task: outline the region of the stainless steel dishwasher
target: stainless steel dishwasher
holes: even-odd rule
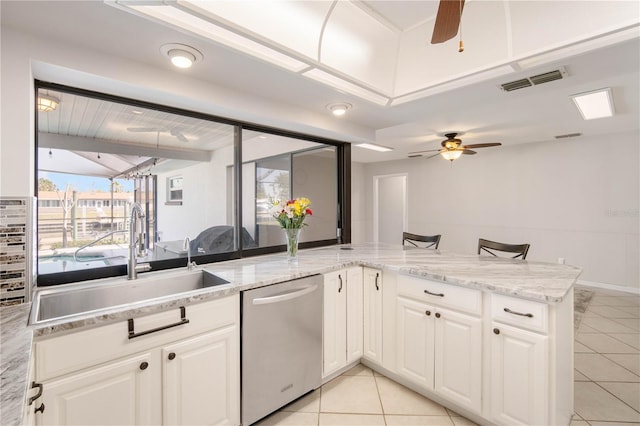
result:
[[[242,292],[242,424],[246,426],[253,423],[311,390],[318,388],[321,384],[322,358],[322,328],[323,282],[321,274]]]

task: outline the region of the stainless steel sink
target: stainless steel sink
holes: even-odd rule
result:
[[[135,280],[128,280],[124,277],[114,279],[100,280],[93,283],[72,284],[35,291],[32,312],[32,324],[44,321],[133,303],[230,283],[229,282],[205,270],[196,270],[191,272],[147,274]]]

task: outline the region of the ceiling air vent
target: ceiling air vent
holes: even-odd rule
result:
[[[565,78],[567,75],[566,71],[563,66],[558,69],[526,78],[502,84],[499,87],[504,91],[508,92],[549,82]]]
[[[570,133],[568,134],[558,135],[554,137],[557,139],[571,138],[581,136],[581,133]]]
[[[531,82],[535,85],[541,84],[561,79],[563,78],[563,73],[559,70],[556,70],[549,72],[530,77]]]
[[[512,82],[501,84],[502,90],[509,92],[510,91],[521,89],[523,88],[532,86],[531,82],[527,79],[522,79],[520,80],[514,81]]]

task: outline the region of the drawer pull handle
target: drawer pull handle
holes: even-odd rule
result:
[[[148,362],[145,361],[141,363],[139,367],[141,371],[142,370],[146,370],[147,369],[149,365]]]
[[[181,318],[178,322],[159,327],[141,332],[137,333],[134,330],[134,319],[128,319],[128,338],[131,339],[149,334],[170,328],[190,323],[186,316],[186,308],[183,306],[180,307]]]
[[[436,318],[440,318],[441,316],[441,314],[439,313],[437,313],[435,314]]]
[[[41,412],[39,413],[44,413],[45,408],[45,404],[43,403],[41,403],[40,407],[38,407],[34,410],[34,414],[35,413]]]
[[[500,330],[498,328],[494,328],[493,331],[494,334],[498,335],[500,334]]]
[[[431,315],[431,311],[427,310],[428,311],[425,311],[426,316],[430,316]]]
[[[172,352],[168,354],[168,359],[171,360],[175,359],[176,355],[174,352]]]
[[[41,383],[37,383],[33,380],[31,384],[31,389],[38,387],[38,391],[36,395],[29,398],[28,404],[29,406],[33,404],[36,400],[42,396],[43,392],[43,384]]]
[[[444,297],[445,295],[442,293],[434,293],[429,291],[425,289],[424,292],[426,294],[427,294],[440,297]]]
[[[524,316],[529,318],[533,318],[533,314],[529,313],[522,313],[510,310],[509,308],[504,308],[504,311],[511,314],[520,316]]]
[[[340,283],[339,286],[338,292],[340,293],[343,287],[343,281],[341,276],[339,273],[338,278]]]
[[[376,272],[375,281],[376,290],[379,291],[379,283],[378,285],[379,275],[381,274],[377,273]]]

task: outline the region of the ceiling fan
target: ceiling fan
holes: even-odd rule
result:
[[[431,44],[436,44],[444,42],[456,36],[460,27],[460,33],[459,52],[463,52],[464,48],[462,40],[461,29],[461,18],[464,6],[465,0],[440,0],[437,13],[432,36]]]
[[[145,127],[129,127],[126,131],[133,132],[155,132],[159,133],[168,132],[182,142],[189,142],[188,138],[179,130],[174,128],[170,129],[165,128]]]
[[[442,149],[419,151],[411,152],[407,155],[411,158],[422,157],[423,153],[435,152],[436,153],[426,158],[431,158],[440,155],[444,158],[451,161],[459,158],[462,154],[469,155],[473,155],[477,153],[473,149],[498,146],[503,145],[500,143],[487,143],[466,145],[462,145],[462,140],[457,138],[456,137],[458,133],[453,132],[444,134],[444,136],[448,139],[441,141]]]

